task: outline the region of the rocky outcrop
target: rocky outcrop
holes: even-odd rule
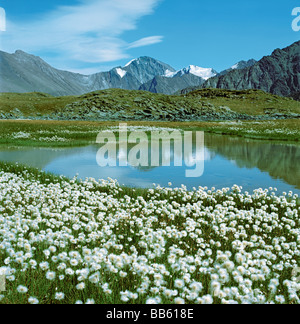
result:
[[[243,119],[249,118],[249,116],[235,113],[230,108],[221,106],[217,107],[209,103],[201,105],[197,107],[192,107],[188,105],[178,105],[174,106],[156,103],[150,100],[137,102],[136,105],[129,110],[126,107],[118,105],[110,105],[96,106],[95,102],[87,101],[70,104],[61,112],[50,115],[50,119],[67,120],[137,120],[146,121],[177,121],[200,120],[220,120]]]
[[[153,94],[143,91],[129,91],[112,89],[108,90],[90,93],[80,97],[79,100],[69,104],[63,109],[48,116],[50,119],[73,120],[125,120],[158,121],[186,121],[207,120],[211,121],[226,120],[267,120],[293,118],[300,118],[300,114],[283,109],[265,109],[262,115],[254,115],[243,113],[239,113],[235,111],[228,106],[220,103],[219,97],[222,95],[224,103],[231,103],[227,99],[233,99],[240,98],[241,102],[246,98],[255,95],[258,97],[264,93],[255,90],[241,91],[209,90],[205,91],[201,91],[201,95],[197,92],[189,94],[188,96],[178,96],[158,94]]]
[[[67,97],[54,97],[40,93],[30,94],[10,94],[2,95],[4,105],[0,109],[0,119],[32,119],[41,120],[45,119],[58,120],[91,120],[95,121],[124,120],[159,121],[187,121],[208,120],[212,121],[225,120],[268,120],[293,118],[300,118],[300,107],[298,102],[288,98],[284,98],[266,93],[260,90],[245,90],[241,91],[235,90],[230,91],[219,89],[201,89],[182,96],[158,94],[145,91],[113,89],[109,89],[85,94],[81,96]],[[38,102],[35,107],[33,102]]]

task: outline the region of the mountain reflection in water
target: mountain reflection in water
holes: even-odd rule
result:
[[[194,187],[203,186],[220,188],[230,187],[234,184],[243,186],[244,190],[250,191],[259,187],[264,188],[275,187],[280,191],[290,191],[300,194],[300,144],[279,143],[270,141],[253,140],[236,137],[209,134],[205,133],[204,162],[204,174],[198,178],[185,178],[185,170],[194,168],[186,166],[183,161],[182,167],[174,167],[174,151],[171,144],[171,152],[164,151],[165,159],[169,155],[171,162],[171,166],[147,167],[98,167],[96,160],[96,155],[100,145],[92,145],[85,147],[57,149],[45,148],[0,148],[0,160],[20,163],[39,168],[54,173],[72,177],[77,174],[81,178],[92,177],[97,179],[110,177],[118,180],[121,185],[148,187],[152,187],[154,183],[166,186],[171,182],[176,186],[186,185],[190,190]],[[126,152],[117,152],[119,157],[126,156]]]

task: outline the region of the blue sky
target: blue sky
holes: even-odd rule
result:
[[[0,49],[11,53],[18,49],[40,56],[54,67],[88,74],[93,72],[104,71],[119,65],[123,66],[132,59],[141,56],[150,56],[169,64],[178,70],[191,64],[203,67],[212,67],[218,71],[228,68],[240,60],[253,58],[257,60],[271,53],[274,49],[286,47],[299,39],[300,33],[292,30],[291,25],[293,20],[292,9],[300,6],[300,1],[264,0],[243,1],[239,0],[224,1],[218,0],[74,0],[54,0],[48,1],[26,0],[0,0],[0,6],[5,9],[7,18],[7,31],[1,33]]]

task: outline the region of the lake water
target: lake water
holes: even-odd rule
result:
[[[186,178],[187,167],[184,162],[181,167],[175,167],[171,161],[171,166],[145,167],[134,167],[130,166],[124,167],[100,167],[96,161],[96,155],[101,145],[92,145],[85,147],[56,149],[48,148],[0,148],[0,160],[21,163],[60,175],[72,177],[78,174],[79,178],[91,177],[98,179],[105,179],[109,177],[117,180],[122,185],[144,187],[153,187],[153,183],[167,186],[170,181],[173,187],[185,184],[190,190],[194,187],[203,186],[219,188],[230,187],[235,184],[242,186],[244,190],[251,191],[257,188],[263,188],[276,187],[280,193],[284,191],[292,191],[300,195],[300,145],[267,141],[259,141],[235,137],[208,134],[204,135],[204,171],[202,176],[197,178]],[[172,162],[175,153],[171,150],[170,154]]]

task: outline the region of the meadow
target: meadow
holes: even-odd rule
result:
[[[250,193],[237,186],[220,190],[213,188],[199,187],[189,191],[184,187],[163,187],[155,186],[151,189],[122,188],[115,180],[68,179],[16,164],[0,163],[0,256],[1,272],[6,276],[6,292],[0,292],[0,304],[196,304],[300,304],[299,294],[300,284],[294,276],[299,265],[300,245],[299,218],[300,205],[294,193],[278,193],[276,188],[258,189]]]
[[[94,143],[99,132],[108,128],[115,128],[119,126],[119,122],[108,122],[104,121],[100,122],[84,121],[43,121],[21,120],[0,120],[0,146],[19,146],[42,147],[67,147],[82,146]],[[300,135],[299,120],[295,119],[288,119],[284,120],[260,121],[235,121],[213,122],[137,122],[129,121],[125,123],[132,127],[142,127],[145,129],[153,127],[186,130],[200,130],[209,133],[237,136],[247,138],[277,141],[283,141],[300,142]]]
[[[0,162],[0,279],[5,277],[6,290],[0,293],[0,304],[247,304],[300,304],[300,284],[295,274],[299,268],[300,242],[299,219],[300,206],[299,197],[291,192],[278,192],[276,188],[259,188],[250,193],[238,185],[220,190],[214,188],[198,187],[189,192],[184,185],[180,187],[162,187],[155,185],[149,189],[121,187],[114,179],[105,180],[68,178],[47,173],[22,165]],[[67,147],[83,146],[94,142],[99,131],[109,128],[117,129],[119,122],[16,120],[0,120],[0,146]],[[213,133],[268,140],[297,142],[300,138],[299,121],[295,119],[280,120],[204,122],[127,122],[128,126],[145,128],[164,127],[171,129],[198,130]],[[41,102],[40,113],[53,111],[53,98],[36,93],[35,105]],[[55,98],[55,109],[59,110],[76,99],[66,97],[61,104],[59,98]],[[234,98],[209,98],[221,105],[227,100],[234,103]],[[6,98],[7,110],[11,109],[12,101],[3,94],[1,100]],[[32,99],[29,95],[26,103],[30,109]],[[261,105],[254,113],[260,113],[266,105]],[[272,98],[265,98],[271,107],[274,103]],[[23,103],[24,96],[14,98]],[[254,97],[246,101],[253,106]],[[239,106],[239,97],[236,102],[236,110]]]

